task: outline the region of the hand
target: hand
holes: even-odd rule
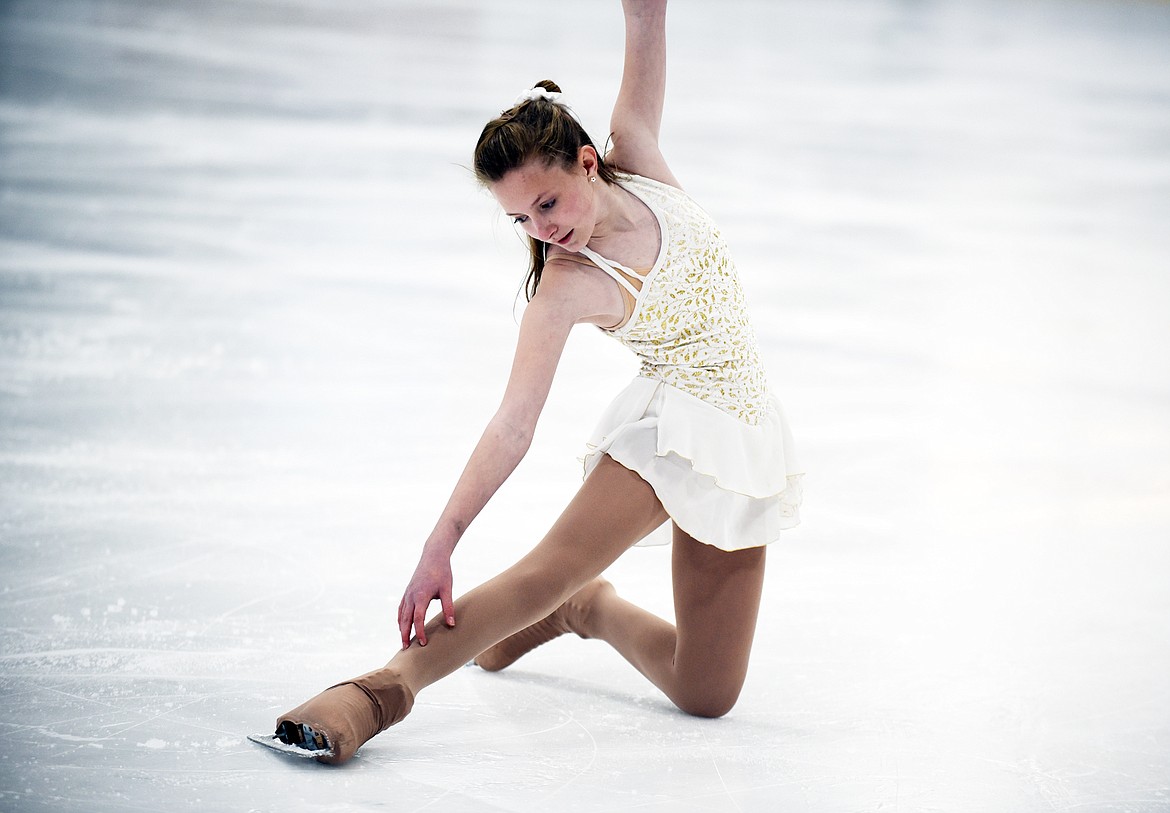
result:
[[[449,554],[432,553],[424,549],[423,554],[399,606],[398,618],[403,650],[410,646],[412,626],[421,646],[427,645],[425,619],[430,603],[436,598],[440,600],[444,621],[448,627],[455,627],[455,619],[452,597],[452,584],[453,580]]]

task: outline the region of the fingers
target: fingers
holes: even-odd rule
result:
[[[455,627],[455,617],[451,589],[441,590],[439,596],[444,617],[447,627]]]
[[[427,642],[424,622],[426,612],[429,606],[431,599],[424,601],[411,600],[408,593],[399,605],[398,622],[403,650],[410,648],[412,627],[416,633],[419,643],[424,646]]]
[[[423,603],[415,604],[413,615],[413,623],[417,638],[421,646],[427,646],[427,641],[425,623],[425,614],[430,601]]]
[[[425,622],[430,603],[437,598],[441,605],[442,616],[446,626],[450,628],[455,626],[455,616],[450,577],[439,581],[437,588],[434,592],[424,589],[416,589],[413,583],[407,589],[400,603],[398,613],[398,623],[403,650],[410,647],[412,629],[420,645],[425,647],[428,642]]]
[[[405,596],[400,603],[398,614],[398,622],[403,650],[407,649],[410,643],[411,615],[407,608]]]

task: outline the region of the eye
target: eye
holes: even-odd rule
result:
[[[518,215],[513,217],[513,222],[518,224],[522,224],[526,222],[528,218],[523,215]]]
[[[541,204],[540,208],[543,210],[550,210],[556,204],[556,199],[552,199]]]

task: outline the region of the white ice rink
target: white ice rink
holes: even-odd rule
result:
[[[381,664],[396,648],[395,607],[426,535],[500,395],[512,354],[523,249],[465,167],[482,124],[541,77],[559,82],[595,137],[602,140],[621,65],[621,8],[613,2],[6,0],[0,17],[0,811],[816,811],[1132,811],[1170,811],[1170,3],[1133,0],[674,1],[664,149],[681,181],[722,224],[736,251],[775,388],[785,403],[807,471],[804,523],[771,548],[765,600],[748,682],[736,710],[717,722],[686,718],[603,643],[559,639],[497,676],[466,668],[421,694],[413,714],[338,769],[284,759],[243,739],[325,686]],[[632,356],[594,330],[575,334],[530,455],[466,537],[455,557],[457,591],[493,575],[537,540],[578,486],[582,445],[601,409],[636,371]],[[610,570],[619,591],[670,618],[669,552],[637,549]]]

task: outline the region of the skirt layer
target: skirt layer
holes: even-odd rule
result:
[[[802,472],[795,458],[791,434],[779,403],[773,398],[764,421],[752,426],[666,383],[639,376],[607,408],[588,442],[583,464],[587,477],[605,453],[648,481],[674,523],[695,539],[728,551],[756,547],[774,542],[783,531],[799,524]],[[638,544],[661,544],[671,541],[665,527]]]

